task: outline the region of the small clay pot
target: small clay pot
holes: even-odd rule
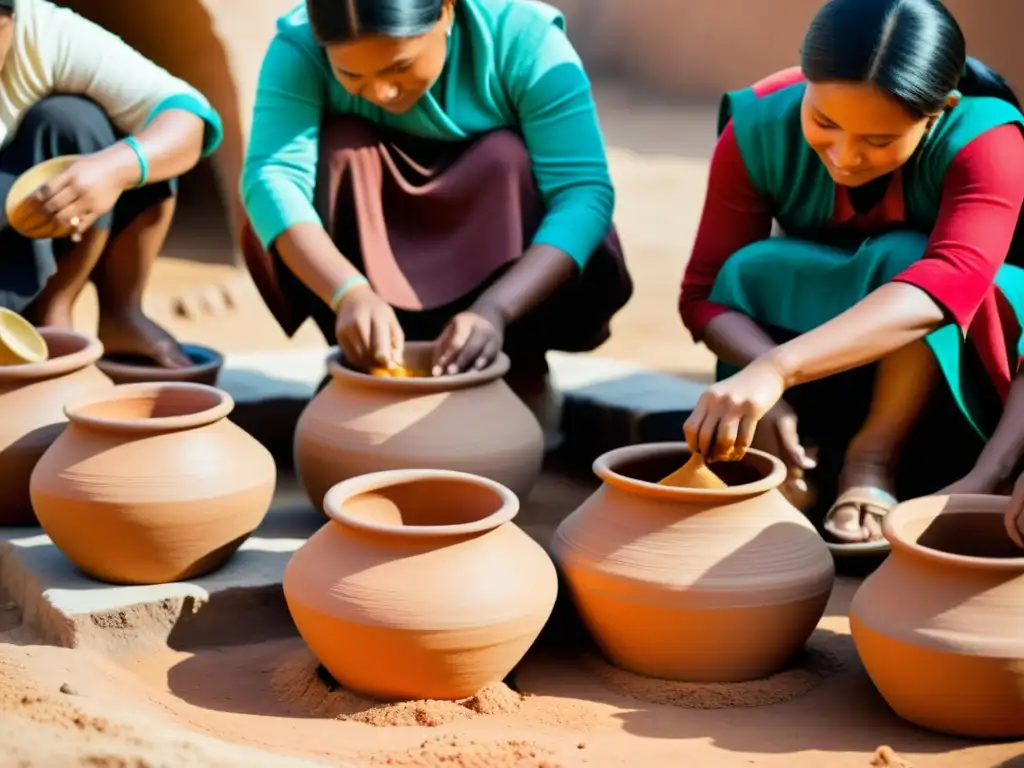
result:
[[[453,470],[483,476],[505,485],[524,500],[537,480],[543,457],[543,434],[535,417],[503,381],[511,363],[503,353],[487,369],[448,376],[391,378],[372,375],[347,368],[339,352],[329,358],[330,381],[305,408],[296,427],[294,455],[297,472],[314,506],[320,508],[327,490],[340,481],[371,472],[393,469],[430,468]],[[434,347],[428,343],[406,343],[404,364],[411,370],[429,370]]]
[[[65,155],[44,161],[27,170],[16,179],[9,190],[5,203],[5,209],[10,226],[25,237],[36,239],[56,239],[68,237],[73,231],[69,228],[60,226],[48,218],[41,223],[31,224],[41,209],[33,196],[40,187],[56,178],[77,161],[81,155]]]
[[[227,418],[234,405],[230,395],[216,388],[189,383],[125,384],[101,395],[77,401],[66,408],[70,424],[37,464],[31,479],[31,499],[43,529],[62,552],[87,575],[102,581],[123,584],[156,584],[192,578],[211,571],[223,564],[260,524],[270,506],[276,479],[275,463],[267,450]]]
[[[104,356],[96,365],[116,384],[171,382],[188,382],[212,386],[216,385],[224,360],[222,355],[211,348],[194,344],[182,344],[181,348],[193,362],[191,366],[173,369],[158,366],[152,360],[142,356],[126,355],[116,355]]]
[[[45,361],[0,367],[0,526],[29,526],[38,524],[30,502],[29,479],[38,460],[65,428],[66,420],[64,406],[69,398],[74,399],[95,391],[108,392],[114,385],[94,365],[104,351],[99,341],[74,332],[44,328],[39,331],[50,353]]]
[[[1024,737],[1024,553],[1007,537],[1002,518],[1009,500],[1003,496],[930,496],[902,503],[887,514],[882,528],[893,549],[885,561],[862,585],[852,601],[850,616],[852,635],[867,672],[885,700],[903,718],[925,728],[954,735],[988,739]]]
[[[0,307],[0,367],[44,362],[48,357],[48,350],[45,340],[32,324],[16,313],[8,309]]]
[[[768,454],[750,449],[742,461],[714,463],[710,468],[730,486],[721,490],[661,486],[658,481],[686,462],[690,454],[685,442],[629,446],[606,453],[594,462],[594,471],[604,484],[557,528],[551,550],[565,577],[583,621],[608,659],[623,669],[651,677],[693,682],[738,682],[766,677],[783,669],[803,647],[824,612],[833,586],[834,561],[811,523],[790,504],[778,490],[787,473],[783,463]]]
[[[488,684],[502,680],[527,652],[549,617],[556,599],[557,575],[545,551],[511,522],[520,507],[514,493],[495,482],[463,473],[432,470],[399,470],[370,474],[335,485],[326,495],[325,508],[331,520],[294,554],[285,571],[283,585],[288,607],[302,638],[333,677],[346,688],[381,700],[456,699],[471,696]]]

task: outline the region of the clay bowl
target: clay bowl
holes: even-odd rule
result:
[[[33,225],[32,221],[37,215],[39,210],[32,196],[43,185],[57,177],[79,159],[80,155],[66,155],[47,160],[32,167],[17,178],[8,193],[5,205],[8,221],[15,230],[24,236],[35,239],[64,238],[71,234],[71,228],[63,228],[48,220]]]
[[[168,369],[157,366],[147,358],[139,356],[117,356],[103,357],[96,366],[116,384],[171,382],[195,383],[215,386],[224,361],[223,356],[215,350],[201,345],[191,344],[182,344],[182,350],[193,360],[193,366],[177,369]]]
[[[43,337],[33,325],[16,313],[6,308],[0,308],[0,366],[17,365],[45,362],[49,357],[48,347]]]
[[[1024,553],[1008,538],[1003,521],[1009,499],[996,496],[929,496],[900,504],[887,515],[882,528],[892,547],[891,554],[858,590],[851,605],[850,618],[853,639],[870,678],[890,707],[905,720],[935,731],[974,738],[1022,738],[1024,728]]]

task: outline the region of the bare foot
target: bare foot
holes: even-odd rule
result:
[[[192,361],[182,350],[177,341],[166,331],[139,311],[116,315],[111,313],[101,315],[98,331],[98,335],[107,355],[135,355],[152,359],[159,367],[170,368],[179,368],[191,365]]]
[[[37,304],[30,307],[25,313],[24,317],[37,327],[46,327],[69,331],[74,331],[71,307],[57,303],[53,303],[47,306]]]
[[[826,532],[842,543],[860,543],[880,540],[884,538],[881,521],[897,502],[894,495],[895,483],[889,459],[877,458],[869,453],[859,453],[851,451],[848,455],[840,478],[837,500],[828,513],[823,526]]]

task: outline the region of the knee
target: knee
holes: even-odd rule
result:
[[[67,152],[93,152],[111,145],[116,142],[115,130],[108,116],[96,102],[82,96],[62,94],[48,97],[38,102],[27,111],[18,129],[19,134],[26,131],[35,134],[46,132],[55,138]]]
[[[483,169],[488,175],[493,174],[503,177],[523,175],[532,176],[532,165],[530,156],[525,144],[521,137],[511,130],[503,129],[488,133],[477,141],[477,150],[486,161],[482,165]]]

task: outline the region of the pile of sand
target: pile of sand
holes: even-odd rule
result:
[[[313,656],[303,648],[289,655],[271,673],[272,685],[284,704],[296,714],[357,722],[377,726],[416,726],[437,727],[470,719],[480,715],[513,715],[518,713],[527,697],[514,691],[503,683],[491,684],[472,697],[457,701],[424,700],[395,703],[383,703],[346,690],[334,682]]]
[[[596,654],[590,654],[585,659],[586,667],[611,689],[625,696],[648,703],[694,709],[712,709],[758,707],[781,703],[805,695],[843,668],[836,653],[829,648],[828,633],[815,633],[804,650],[788,669],[765,679],[739,683],[685,683],[646,677],[614,667]]]
[[[490,743],[482,743],[457,737],[446,737],[426,740],[419,746],[397,754],[372,754],[365,756],[370,765],[393,766],[404,768],[435,768],[442,765],[447,768],[563,768],[562,764],[553,760],[553,753],[538,745],[525,741],[513,740]]]

